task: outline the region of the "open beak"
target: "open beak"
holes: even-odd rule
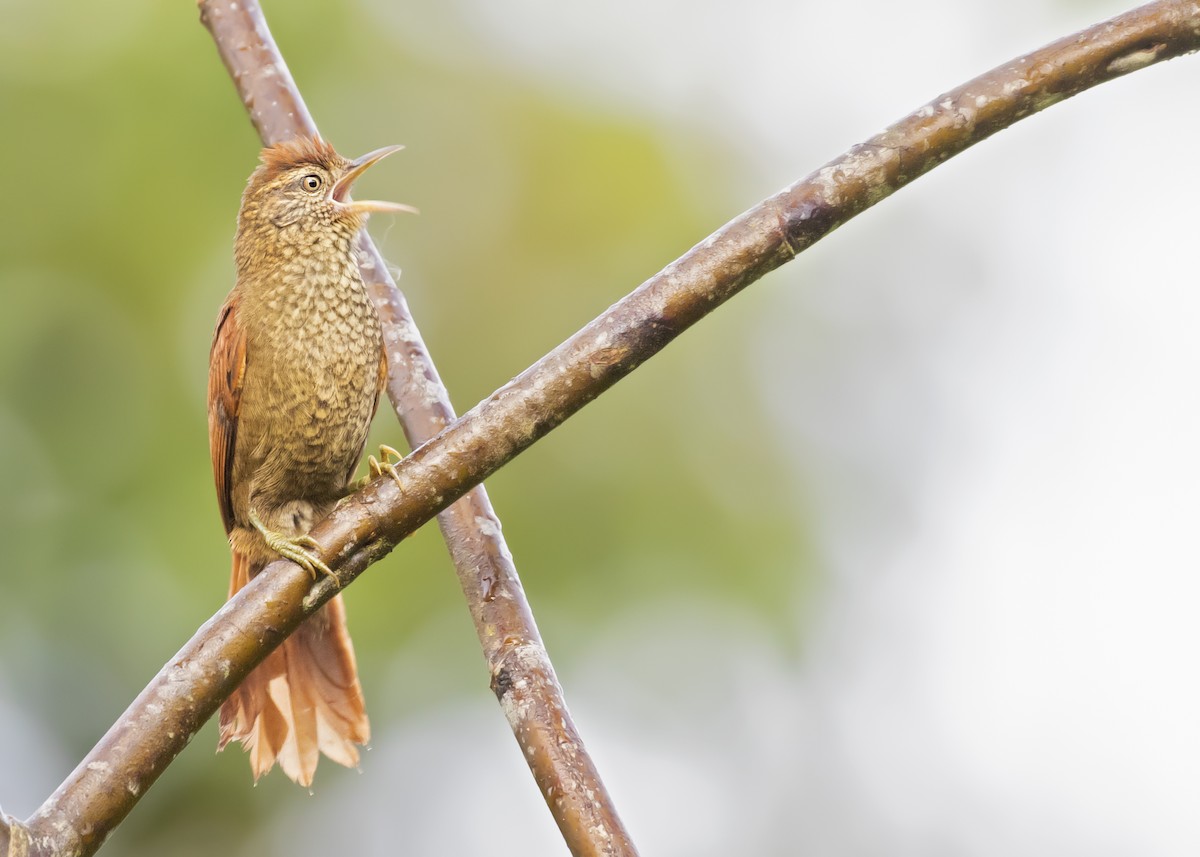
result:
[[[374,150],[352,161],[347,172],[336,181],[331,192],[331,198],[339,208],[362,214],[375,212],[384,213],[397,213],[401,212],[418,213],[416,208],[404,204],[373,200],[353,201],[348,198],[352,186],[355,180],[370,167],[387,156],[405,147],[398,145],[393,145]]]

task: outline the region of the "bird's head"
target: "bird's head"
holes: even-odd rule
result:
[[[400,150],[402,146],[383,147],[351,161],[343,157],[328,143],[317,137],[306,137],[284,142],[264,149],[261,155],[261,164],[251,176],[243,196],[238,231],[260,232],[271,228],[294,235],[298,241],[305,242],[304,234],[314,231],[332,230],[343,235],[353,236],[371,212],[417,212],[410,206],[397,203],[368,200],[350,200],[349,194],[354,181],[371,166],[388,155]]]

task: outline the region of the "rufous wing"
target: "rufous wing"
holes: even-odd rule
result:
[[[210,367],[208,387],[208,411],[210,450],[218,499],[223,521],[227,534],[235,525],[232,497],[232,474],[238,426],[238,417],[247,362],[246,338],[238,323],[238,297],[232,294],[219,313],[210,354]]]

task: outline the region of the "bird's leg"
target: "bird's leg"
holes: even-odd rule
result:
[[[268,547],[283,557],[292,561],[306,569],[315,581],[318,571],[330,577],[341,585],[336,574],[318,557],[310,553],[308,549],[321,549],[321,545],[309,535],[289,537],[268,529],[262,522],[252,507],[249,511],[249,521],[262,535]]]

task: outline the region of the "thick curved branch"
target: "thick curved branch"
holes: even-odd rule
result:
[[[377,480],[342,505],[313,531],[344,585],[400,540],[672,341],[681,332],[757,278],[785,262],[841,224],[951,156],[1024,117],[1097,84],[1154,63],[1200,49],[1200,4],[1174,0],[1150,4],[1013,61],[944,95],[789,188],[764,201],[710,236],[409,456],[398,467],[406,488],[402,494],[390,480]],[[221,609],[164,668],[109,733],[26,826],[36,854],[91,854],[242,677],[275,645],[336,590],[328,579],[313,585],[306,573],[290,563],[276,562]],[[511,677],[498,672],[493,685],[506,706],[513,703]]]
[[[632,857],[637,852],[577,731],[527,601],[509,551],[484,486],[479,484],[437,517],[469,607],[494,685],[505,676],[512,692],[501,697],[502,705],[537,783],[573,855]],[[199,0],[201,19],[209,31],[264,144],[317,133],[317,128],[273,39],[257,0]],[[411,446],[419,447],[456,418],[450,400],[404,299],[365,229],[359,236],[358,251],[362,275],[377,304],[389,359],[388,394]]]

